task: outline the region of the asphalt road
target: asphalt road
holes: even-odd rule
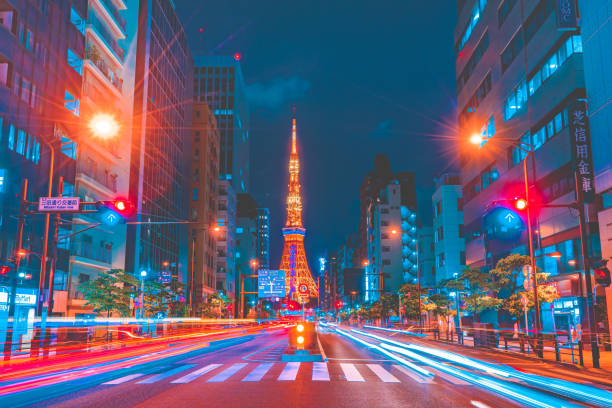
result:
[[[345,407],[349,408],[364,407],[478,407],[514,407],[519,405],[493,392],[431,367],[426,368],[436,375],[429,378],[399,365],[382,354],[370,350],[357,342],[325,329],[320,334],[320,341],[328,361],[323,363],[281,363],[281,355],[286,346],[287,330],[281,329],[224,341],[201,349],[185,348],[183,354],[180,344],[175,345],[176,349],[171,356],[161,353],[153,360],[99,374],[87,369],[79,376],[40,387],[36,385],[45,378],[21,379],[30,383],[31,388],[2,397],[0,383],[0,407],[32,406],[37,407],[225,407]]]

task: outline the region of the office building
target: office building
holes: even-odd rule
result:
[[[459,175],[454,174],[442,174],[436,181],[436,189],[432,197],[435,270],[431,280],[432,285],[436,285],[443,281],[454,278],[456,274],[460,274],[465,267],[465,244],[463,234],[463,209],[462,189]]]
[[[541,203],[566,204],[574,201],[575,192],[573,151],[580,160],[589,161],[589,146],[581,141],[579,149],[570,136],[570,128],[575,125],[586,96],[584,70],[582,36],[576,21],[564,21],[554,0],[504,0],[500,2],[481,0],[460,0],[455,37],[459,130],[461,157],[461,176],[463,188],[466,258],[467,266],[489,269],[501,258],[511,253],[528,254],[528,238],[522,221],[517,217],[496,217],[494,211],[502,207],[503,201],[524,193],[523,165],[526,159],[531,195]],[[558,310],[564,320],[556,323],[571,327],[580,322],[585,311],[579,303],[578,273],[581,256],[577,218],[567,208],[542,208],[534,214],[534,243],[538,266],[549,275],[548,284],[556,287],[561,297],[560,305],[568,304],[573,307]],[[549,306],[542,304],[543,330],[553,330]],[[580,174],[580,188],[592,194],[592,182]],[[478,147],[466,141],[477,133],[482,141]],[[492,313],[483,313],[480,318],[498,321]],[[561,258],[547,257],[554,252],[561,252]],[[591,228],[592,238],[598,240],[595,229]]]
[[[257,259],[258,221],[257,217],[258,213],[256,202],[250,194],[242,193],[237,195],[237,221],[235,234],[236,238],[236,249],[235,260],[236,266],[235,285],[237,298],[240,298],[240,292],[257,292],[257,279],[252,277],[247,277],[247,275],[255,275],[257,269],[262,268]],[[252,306],[252,302],[257,302],[257,294],[250,293],[243,296],[242,311],[237,308],[236,312],[238,317],[245,316],[248,309]]]
[[[186,224],[168,223],[172,221],[183,221],[189,218],[190,193],[188,184],[192,151],[191,140],[193,62],[182,25],[171,0],[142,0],[139,7],[135,70],[134,106],[129,198],[136,204],[136,221],[143,223],[127,225],[126,271],[134,273],[146,269],[148,278],[157,279],[162,270],[171,272],[172,278],[187,284],[188,248],[188,228]],[[147,222],[169,222],[164,224],[148,224]]]
[[[418,268],[418,280],[422,287],[431,288],[435,286],[436,282],[436,268],[434,252],[434,237],[435,233],[433,227],[429,226],[417,227],[417,234]]]
[[[262,269],[269,269],[270,265],[269,260],[270,229],[270,210],[267,208],[257,208],[257,243],[256,254],[259,264]]]
[[[216,292],[216,240],[222,232],[217,225],[216,217],[217,211],[217,193],[219,134],[216,125],[216,119],[206,103],[196,101],[193,105],[192,140],[192,148],[190,188],[191,193],[190,208],[190,220],[196,223],[189,226],[190,247],[188,268],[189,272],[188,286],[190,303],[192,311],[197,311],[201,303],[207,296]]]
[[[237,196],[230,181],[228,180],[217,180],[217,224],[220,228],[219,236],[216,242],[217,246],[216,257],[216,289],[223,292],[228,298],[235,298],[236,288],[235,284],[236,278],[236,252]]]
[[[383,293],[396,293],[404,283],[415,283],[417,278],[417,253],[416,196],[413,173],[397,173],[387,184],[378,191],[378,196],[370,198],[366,210],[366,240],[365,244],[366,254],[362,261],[365,266],[364,291],[365,301],[374,301]]]
[[[80,96],[82,84],[82,70],[71,65],[70,50],[78,50],[82,56],[84,52],[84,21],[75,22],[70,18],[72,9],[85,13],[86,3],[73,1],[51,2],[7,1],[0,3],[0,266],[11,267],[4,276],[0,276],[0,286],[10,287],[10,281],[20,273],[24,273],[25,278],[18,281],[16,293],[24,295],[25,302],[15,307],[12,343],[18,346],[21,335],[25,335],[34,315],[40,280],[41,261],[45,236],[48,240],[46,256],[48,261],[53,255],[53,236],[44,234],[54,228],[45,228],[45,216],[26,216],[21,247],[17,244],[18,219],[22,182],[28,181],[27,199],[32,202],[49,195],[51,156],[53,151],[54,170],[51,194],[57,196],[59,177],[63,178],[65,184],[64,195],[74,195],[76,140],[87,137],[87,124],[72,100],[65,99],[67,92],[74,96]],[[4,343],[8,321],[9,305],[8,300],[0,302],[0,341]],[[61,258],[54,265],[57,269],[68,270],[67,251],[61,250]],[[26,255],[19,258],[19,270],[16,265],[18,248],[25,250]],[[54,217],[49,217],[50,225],[54,225]],[[62,136],[67,143],[62,145]]]
[[[249,145],[249,113],[246,99],[244,78],[238,58],[230,56],[196,56],[195,60],[194,81],[194,100],[207,103],[216,117],[221,140],[220,145],[220,178],[230,180],[237,194],[249,191],[250,168]]]
[[[82,15],[76,7],[71,10],[71,18],[75,23],[82,22],[85,47],[83,51],[68,49],[68,61],[82,77],[82,86],[79,93],[73,96],[74,113],[87,120],[98,120],[101,115],[111,117],[118,122],[119,128],[116,135],[107,139],[96,137],[81,138],[73,147],[76,163],[75,186],[64,184],[64,188],[72,189],[82,200],[87,202],[109,200],[128,196],[130,154],[132,99],[133,67],[126,59],[126,49],[135,37],[137,29],[137,10],[128,10],[124,0],[108,1],[88,0],[86,12]],[[92,229],[61,241],[61,248],[70,250],[68,270],[57,268],[55,272],[56,296],[55,312],[71,316],[92,313],[92,308],[88,306],[78,290],[78,286],[94,278],[102,271],[110,269],[123,269],[125,265],[126,226],[122,224],[104,225],[99,228]],[[73,217],[75,223],[103,222],[103,214],[80,214]],[[60,236],[71,234],[83,228],[75,225],[72,229],[60,228]]]
[[[584,0],[579,2],[579,6],[584,56],[584,68],[589,108],[589,114],[596,192],[602,197],[602,208],[598,215],[601,243],[602,258],[609,261],[612,257],[612,192],[612,67],[607,62],[610,58],[610,45],[612,41],[612,0]],[[605,288],[596,288],[597,304],[606,304],[607,319],[596,316],[597,320],[602,321],[601,333],[607,331],[612,338],[612,287]],[[612,263],[607,266],[612,267]]]

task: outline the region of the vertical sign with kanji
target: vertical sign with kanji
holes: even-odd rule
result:
[[[578,18],[577,5],[575,0],[556,0],[556,11],[557,29],[560,31],[570,31],[577,30],[578,26]]]
[[[577,100],[570,104],[568,111],[569,126],[572,151],[572,160],[573,168],[578,177],[578,187],[585,203],[590,203],[594,202],[595,196],[595,188],[590,134],[587,107],[585,101]]]
[[[296,281],[295,277],[296,277],[297,255],[297,249],[296,245],[291,245],[290,248],[290,279],[289,296],[291,296],[295,290]]]

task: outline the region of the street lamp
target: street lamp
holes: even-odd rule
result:
[[[529,203],[529,184],[527,164],[527,158],[531,155],[533,159],[533,153],[536,148],[532,145],[524,142],[506,138],[500,138],[496,137],[495,140],[508,142],[525,154],[523,161],[523,170],[525,194],[524,198],[516,200],[515,207],[519,210],[526,210],[526,214],[528,234],[529,250],[530,264],[532,273],[534,304],[535,312],[534,327],[535,335],[538,341],[538,347],[536,347],[536,352],[539,357],[542,357],[542,351],[540,334],[541,330],[541,324],[540,307],[537,289],[537,277],[536,273],[534,247],[531,214],[531,209]],[[480,134],[473,134],[469,140],[472,144],[480,146],[486,140]]]
[[[141,284],[140,303],[140,318],[143,318],[144,314],[144,281],[147,275],[147,271],[145,270],[141,270],[140,273]]]
[[[92,118],[89,123],[89,128],[93,136],[105,140],[110,139],[115,137],[119,130],[119,125],[113,116],[107,113],[96,113]]]
[[[190,280],[188,281],[189,303],[189,315],[192,316],[193,310],[194,286],[194,273],[196,254],[195,248],[196,240],[196,231],[202,231],[211,230],[213,234],[217,233],[222,230],[217,224],[213,227],[205,223],[202,228],[196,228],[192,229],[192,248],[191,261]]]

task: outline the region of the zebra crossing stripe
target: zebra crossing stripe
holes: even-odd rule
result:
[[[315,381],[330,381],[330,378],[327,366],[327,363],[323,362],[314,362],[313,365],[312,380]]]
[[[141,373],[137,373],[139,374],[133,374],[129,375],[103,383],[105,385],[115,385],[130,381],[143,375],[145,375]]]
[[[186,365],[179,366],[171,370],[158,374],[146,378],[136,383],[137,384],[150,384],[172,376],[178,373],[196,366],[193,364],[188,364]]]
[[[223,382],[229,378],[247,365],[247,363],[236,363],[238,364],[234,364],[228,368],[207,381],[208,382]]]
[[[409,377],[417,382],[422,383],[431,383],[433,382],[433,378],[429,377],[425,377],[420,375],[401,366],[397,365],[393,365],[393,367],[400,371]]]
[[[398,379],[386,370],[379,364],[367,364],[368,367],[378,376],[381,381],[386,382],[393,382],[395,383],[400,382]]]
[[[275,363],[262,363],[249,373],[242,381],[248,382],[255,381],[260,381],[263,376],[267,373],[274,364]]]
[[[362,382],[366,381],[364,379],[357,369],[354,364],[346,363],[341,363],[340,365],[342,369],[347,381],[352,382]]]
[[[294,381],[297,375],[300,366],[300,362],[288,362],[285,367],[277,379],[277,381]]]
[[[222,366],[222,364],[211,364],[192,372],[184,376],[174,380],[170,383],[188,383],[201,376],[204,374],[209,372],[217,368]]]

